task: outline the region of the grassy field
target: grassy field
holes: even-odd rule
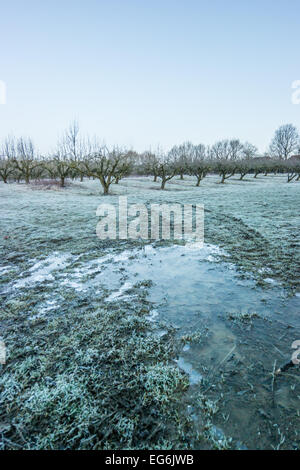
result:
[[[103,198],[98,181],[69,182],[65,189],[50,185],[1,184],[0,336],[7,346],[7,363],[0,366],[0,449],[66,449],[269,448],[300,448],[300,438],[297,431],[299,393],[299,369],[272,385],[272,364],[290,361],[290,342],[300,339],[299,302],[299,209],[300,183],[286,184],[286,176],[248,177],[243,181],[233,178],[221,186],[215,176],[208,176],[197,189],[193,178],[171,180],[163,191],[147,177],[130,177],[111,187],[111,194]],[[118,204],[118,195],[128,195],[128,202],[155,203],[162,202],[199,203],[205,205],[205,252],[186,256],[175,292],[173,278],[181,269],[181,262],[172,269],[172,260],[179,261],[184,248],[167,242],[101,241],[96,236],[96,209],[103,201]],[[230,311],[225,307],[228,297],[237,308]],[[197,329],[189,321],[197,309]],[[189,295],[189,288],[195,278],[200,282]],[[212,367],[210,361],[214,350],[217,360]],[[169,265],[173,275],[167,280]],[[250,308],[257,301],[257,312]],[[161,279],[164,290],[157,289]],[[245,422],[253,427],[245,431]]]

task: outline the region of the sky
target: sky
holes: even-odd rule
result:
[[[52,151],[59,137],[72,120],[78,120],[82,134],[96,135],[110,145],[121,145],[141,151],[159,146],[166,150],[185,141],[210,145],[223,138],[236,138],[256,144],[261,152],[265,152],[276,128],[285,123],[292,123],[300,129],[300,104],[292,104],[292,83],[300,78],[300,38],[299,34],[300,0],[55,0],[0,0],[1,21],[0,26],[0,83],[6,84],[6,104],[0,104],[0,144],[7,135],[31,136],[42,154]]]

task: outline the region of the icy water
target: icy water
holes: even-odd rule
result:
[[[204,418],[193,405],[202,393],[218,405],[219,410],[213,418],[212,436],[222,446],[230,437],[238,448],[300,448],[300,383],[299,367],[295,367],[273,380],[272,371],[290,361],[293,351],[291,347],[293,342],[300,339],[300,294],[288,297],[286,291],[272,279],[272,273],[266,270],[264,276],[271,288],[265,289],[259,288],[251,275],[241,275],[230,261],[224,262],[224,252],[214,245],[206,245],[200,250],[177,245],[165,247],[146,245],[138,249],[124,251],[118,254],[110,252],[105,256],[87,262],[81,261],[80,256],[54,253],[42,261],[33,260],[33,266],[7,289],[30,289],[38,282],[45,282],[72,290],[92,299],[94,292],[104,291],[104,301],[108,306],[119,301],[133,303],[143,289],[152,307],[148,320],[162,324],[159,334],[164,335],[164,328],[172,326],[176,331],[178,338],[185,337],[175,363],[189,376],[190,386],[186,396],[187,410],[199,431],[203,431]],[[46,298],[39,311],[39,316],[48,316],[60,311],[60,298]]]
[[[221,442],[224,437],[232,437],[240,448],[279,448],[288,442],[289,447],[299,447],[299,401],[300,397],[299,368],[295,367],[272,381],[272,370],[290,361],[293,351],[291,347],[292,342],[300,338],[300,296],[288,297],[282,287],[273,280],[270,273],[266,273],[266,279],[271,288],[263,290],[257,287],[254,279],[247,277],[242,278],[228,259],[228,263],[220,262],[218,247],[205,245],[203,249],[195,250],[180,246],[157,248],[148,246],[136,253],[127,252],[102,267],[102,273],[93,280],[114,280],[117,289],[107,298],[107,302],[129,298],[132,287],[140,281],[151,280],[148,298],[154,307],[148,320],[165,322],[167,326],[171,325],[176,329],[178,336],[187,336],[177,361],[178,366],[190,376],[189,399],[191,403],[201,391],[218,403],[219,411],[215,418],[215,438]],[[201,427],[202,417],[195,414],[191,405],[190,412],[197,426]],[[188,338],[195,333],[196,339]],[[118,278],[118,273],[122,273],[122,278]]]

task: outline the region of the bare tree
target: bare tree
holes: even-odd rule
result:
[[[205,177],[209,171],[211,167],[211,165],[210,161],[206,160],[199,160],[195,158],[191,163],[190,166],[190,173],[195,176],[197,177],[196,187],[199,187],[201,182]]]
[[[254,178],[256,179],[258,175],[263,173],[266,174],[266,172],[270,170],[274,165],[274,163],[270,157],[266,156],[262,156],[260,157],[256,157],[252,160],[251,165],[251,169],[254,173]]]
[[[13,163],[13,159],[15,156],[15,139],[8,136],[5,140],[1,150],[2,155],[0,159],[0,176],[4,183],[8,183],[8,181],[9,177],[13,175],[15,170],[14,164]]]
[[[159,160],[157,156],[153,153],[150,151],[145,151],[143,155],[143,164],[144,170],[147,175],[152,175],[153,177],[153,182],[156,182],[159,175]]]
[[[300,138],[296,127],[291,124],[287,124],[282,126],[277,129],[273,138],[270,145],[270,152],[273,157],[280,159],[287,160],[292,153],[299,147]]]
[[[188,164],[189,173],[197,178],[196,186],[199,187],[202,180],[207,174],[211,167],[211,161],[207,160],[206,147],[202,144],[197,144],[199,145],[193,146],[193,150],[192,155],[189,159],[187,164]]]
[[[102,186],[104,195],[108,195],[110,186],[116,179],[116,177],[120,178],[129,170],[130,162],[127,156],[127,152],[115,148],[110,152],[107,147],[103,147],[95,153],[88,156],[84,159],[80,161],[72,161],[72,166],[79,169],[79,171],[89,177],[93,177],[98,179]]]
[[[174,177],[178,172],[178,170],[175,163],[168,157],[161,156],[161,158],[158,167],[158,175],[161,179],[161,189],[164,190],[165,188],[166,183]]]
[[[239,139],[233,139],[228,142],[228,147],[229,159],[233,161],[236,161],[242,158],[243,156],[243,146]]]
[[[243,159],[237,162],[236,163],[236,170],[240,175],[240,180],[244,180],[243,179],[250,171],[252,167],[252,164],[251,159]]]
[[[256,146],[248,142],[246,142],[243,144],[242,153],[242,157],[246,159],[247,160],[249,160],[256,157],[258,154],[258,150]]]
[[[57,178],[57,176],[60,180],[60,185],[61,187],[65,187],[65,181],[70,175],[72,170],[71,161],[68,157],[67,155],[63,154],[58,151],[54,156],[51,161],[47,162],[45,166],[52,177]]]
[[[53,158],[46,163],[46,168],[52,177],[60,179],[60,186],[65,188],[65,180],[69,177],[74,178],[79,175],[81,180],[83,179],[83,174],[80,170],[80,166],[75,164],[80,162],[84,158],[84,154],[87,150],[92,151],[93,145],[89,139],[86,140],[79,138],[79,126],[77,121],[73,121],[63,135],[58,141],[56,147]],[[71,162],[75,163],[73,166]]]
[[[23,177],[27,185],[29,183],[34,169],[40,165],[40,161],[37,159],[34,144],[30,138],[26,138],[20,137],[16,144],[16,154],[13,160],[15,167],[19,172],[21,177]]]
[[[180,178],[182,181],[184,177],[184,173],[187,171],[188,165],[188,161],[192,159],[194,148],[193,144],[190,142],[184,142],[184,143],[178,146],[176,146],[172,147],[168,154],[170,159],[174,161],[177,167],[177,170],[180,176]]]
[[[294,156],[296,157],[291,157],[291,158],[284,162],[284,169],[287,171],[288,175],[287,181],[288,183],[292,181],[292,180],[296,178],[296,181],[299,181],[300,177],[300,157],[298,156]]]
[[[235,159],[236,163],[236,171],[240,173],[240,180],[244,180],[242,179],[252,170],[254,166],[253,164],[253,160],[256,156],[258,151],[257,147],[248,142],[244,143],[246,144],[241,145],[241,146],[238,151],[238,159]]]
[[[79,123],[75,120],[70,123],[68,128],[65,132],[62,139],[62,144],[65,148],[65,154],[69,154],[70,158],[75,161],[79,160],[82,155],[82,140],[79,135]]]
[[[8,179],[11,174],[12,176],[14,169],[11,160],[4,156],[1,156],[0,159],[0,177],[4,183],[8,183]]]
[[[73,162],[78,163],[83,160],[86,156],[96,152],[101,146],[98,139],[95,136],[92,140],[88,137],[82,137],[80,134],[80,128],[77,120],[73,120],[68,127],[64,132],[62,136],[59,140],[57,146],[56,155],[60,155],[59,161],[62,161],[62,154],[64,159],[65,160],[69,160]],[[72,178],[80,177],[80,181],[83,181],[83,174],[80,170],[80,165],[70,165],[70,170],[68,176]]]
[[[212,163],[212,166],[215,170],[221,177],[221,179],[220,183],[223,184],[225,183],[225,180],[231,177],[235,174],[237,168],[236,163],[236,162],[226,159],[220,160],[222,159],[219,159]]]
[[[124,151],[123,154],[122,158],[120,159],[119,163],[116,168],[113,183],[118,184],[121,179],[125,177],[130,175],[131,172],[134,165],[134,161],[136,153],[131,151]]]
[[[210,149],[210,158],[213,160],[223,160],[221,161],[228,160],[230,157],[230,152],[229,141],[227,140],[223,140],[215,143]]]

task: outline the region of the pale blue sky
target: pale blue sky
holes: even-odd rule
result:
[[[300,38],[299,34],[300,4],[299,0],[105,0],[0,0],[1,30],[0,80],[5,81],[7,86],[7,105],[0,105],[0,142],[7,134],[30,135],[43,153],[52,148],[59,134],[73,118],[78,118],[83,133],[96,134],[110,144],[131,146],[140,151],[158,144],[166,148],[187,140],[197,143],[211,144],[218,139],[235,137],[253,142],[261,151],[265,150],[276,128],[281,124],[291,122],[300,128],[300,106],[291,103],[291,85],[294,80],[300,80]]]

